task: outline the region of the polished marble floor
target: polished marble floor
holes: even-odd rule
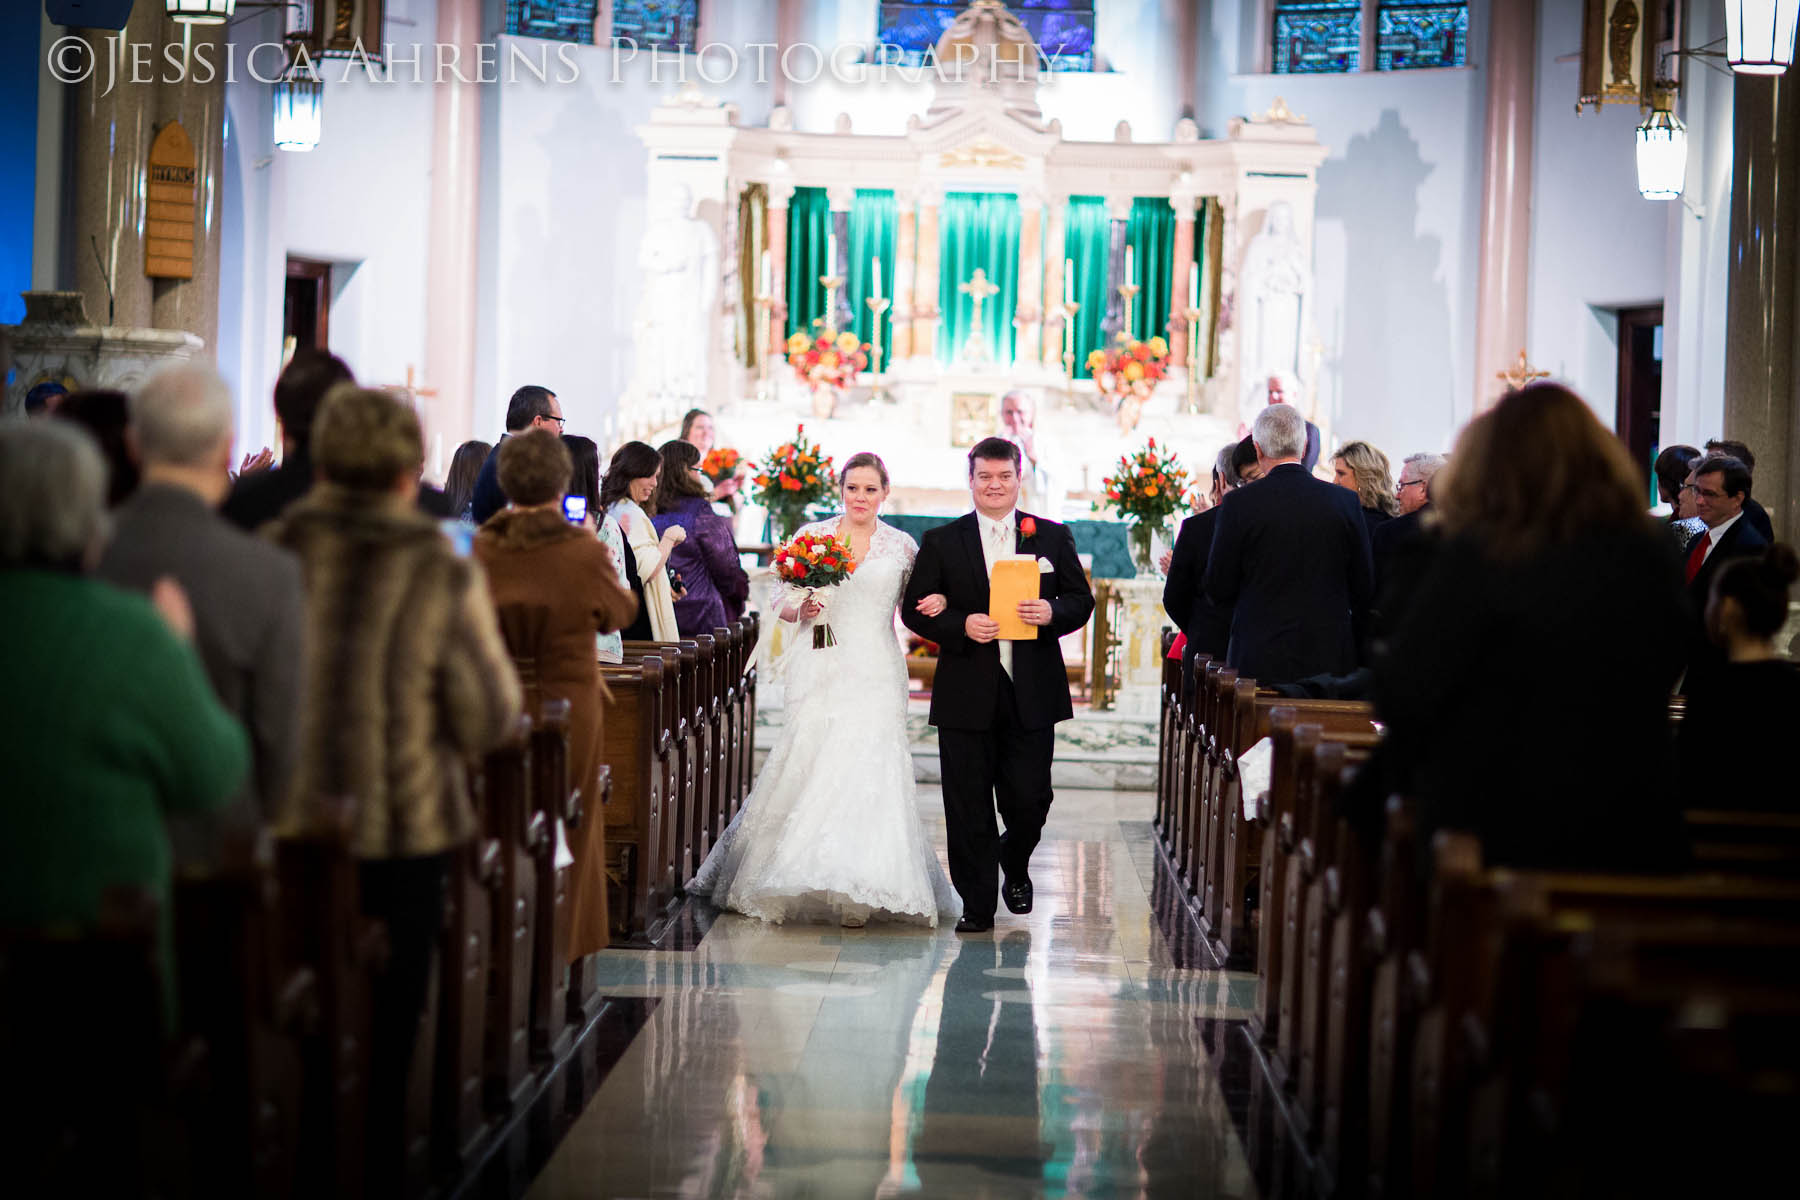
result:
[[[1255,1190],[1204,1031],[1242,1020],[1253,1000],[1254,976],[1203,969],[1152,912],[1156,868],[1146,792],[1064,791],[1058,797],[1034,860],[1035,912],[1020,918],[1002,911],[994,934],[976,937],[893,927],[770,926],[723,914],[690,951],[607,951],[602,985],[609,995],[656,1002],[530,1191],[530,1197],[820,1197],[1251,1196]],[[922,786],[921,812],[943,846],[939,793]]]

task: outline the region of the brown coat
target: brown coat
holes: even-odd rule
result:
[[[634,618],[638,601],[620,583],[602,542],[584,526],[571,525],[555,510],[503,511],[490,518],[475,535],[474,556],[486,569],[493,600],[526,683],[527,712],[535,712],[544,700],[569,700],[571,786],[580,789],[587,813],[572,847],[570,954],[574,959],[607,947],[609,935],[605,869],[604,816],[596,809],[601,743],[601,687],[597,659],[596,634],[621,629]]]
[[[397,495],[374,495],[320,483],[269,527],[269,536],[299,557],[305,589],[306,694],[302,700],[294,788],[277,821],[278,832],[303,827],[308,797],[352,797],[355,803],[351,848],[358,857],[378,859],[439,854],[467,841],[476,832],[465,763],[505,738],[520,710],[520,686],[498,631],[482,572],[456,555],[434,520]]]

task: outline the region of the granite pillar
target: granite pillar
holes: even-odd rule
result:
[[[942,197],[929,193],[919,198],[917,265],[912,305],[913,319],[913,353],[915,357],[935,358],[937,325],[940,312],[938,302],[940,254],[939,208]]]
[[[1194,260],[1194,236],[1195,196],[1176,194],[1169,199],[1175,218],[1170,308],[1170,334],[1171,366],[1184,368],[1188,363],[1189,324],[1183,313],[1189,308],[1192,300],[1190,277]]]
[[[1782,77],[1735,77],[1733,112],[1733,174],[1731,186],[1723,436],[1746,443],[1757,458],[1752,494],[1768,509],[1778,538],[1792,542],[1800,528],[1800,399],[1800,371],[1796,371],[1795,351],[1800,335],[1800,306],[1796,306],[1796,276],[1800,271],[1800,79],[1791,71]]]
[[[1483,411],[1502,393],[1496,377],[1527,347],[1536,39],[1536,3],[1504,3],[1491,6],[1487,68],[1487,80],[1474,382],[1474,412]]]
[[[165,60],[156,90],[157,127],[174,120],[185,130],[194,147],[197,185],[193,270],[191,279],[153,279],[151,324],[158,329],[187,331],[201,339],[208,355],[215,353],[218,327],[225,109],[225,70],[206,70],[206,63],[220,69],[227,59],[226,26],[184,23],[165,17],[160,32],[161,44],[182,55],[183,70],[171,72]]]
[[[891,296],[893,308],[890,314],[890,344],[885,361],[889,366],[909,358],[913,352],[913,331],[911,321],[911,305],[915,276],[915,260],[917,245],[917,211],[915,198],[903,190],[897,196],[897,221],[894,275]]]
[[[1045,322],[1041,361],[1046,366],[1062,372],[1065,339],[1071,336],[1069,315],[1063,305],[1068,296],[1068,285],[1066,273],[1066,235],[1068,206],[1066,197],[1056,197],[1049,206],[1049,220],[1046,254],[1046,293],[1047,312],[1058,314]]]
[[[1021,221],[1019,241],[1019,273],[1017,311],[1014,318],[1017,331],[1015,361],[1028,362],[1037,358],[1044,309],[1045,269],[1042,236],[1043,199],[1035,194],[1020,195]]]
[[[788,285],[786,271],[790,208],[794,187],[791,183],[769,183],[768,216],[768,250],[771,262],[771,295],[775,303],[767,323],[768,351],[778,361],[785,357]]]
[[[430,209],[430,255],[426,301],[426,381],[437,393],[427,424],[428,455],[434,466],[446,466],[456,447],[475,434],[474,376],[479,252],[478,225],[480,194],[480,89],[478,83],[462,81],[453,75],[435,86]],[[473,57],[482,32],[480,0],[438,0],[436,38],[439,44],[463,47],[464,62]]]

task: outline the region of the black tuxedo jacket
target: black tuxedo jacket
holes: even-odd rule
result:
[[[1187,636],[1189,653],[1204,653],[1219,659],[1225,654],[1229,635],[1230,612],[1219,609],[1207,596],[1202,586],[1220,508],[1216,506],[1183,520],[1173,550],[1162,602],[1168,615]]]
[[[929,718],[934,726],[978,730],[992,727],[1001,671],[998,642],[976,643],[967,637],[964,626],[967,616],[989,611],[989,582],[978,517],[972,513],[926,532],[901,604],[902,622],[913,632],[938,644],[940,649]],[[1027,729],[1047,728],[1073,715],[1059,638],[1084,626],[1092,615],[1095,602],[1066,526],[1034,516],[1034,536],[1016,536],[1016,552],[1048,560],[1053,570],[1040,574],[1040,597],[1051,602],[1052,619],[1035,640],[1013,642],[1012,677],[1020,720]],[[934,592],[946,596],[948,608],[936,618],[925,618],[916,609],[919,599]],[[1020,511],[1020,524],[1030,515]]]
[[[1683,694],[1705,689],[1710,681],[1726,664],[1725,651],[1711,641],[1706,626],[1705,612],[1713,580],[1725,563],[1734,558],[1760,554],[1769,542],[1749,519],[1747,510],[1714,546],[1692,581],[1687,586],[1692,617],[1689,628],[1687,673],[1682,686]],[[1687,552],[1691,553],[1695,543],[1690,543]]]
[[[1284,683],[1320,674],[1343,675],[1355,670],[1373,586],[1368,533],[1356,492],[1310,477],[1298,463],[1276,466],[1262,479],[1225,496],[1215,528],[1203,586],[1213,602],[1231,613],[1227,663],[1243,675],[1265,683]]]

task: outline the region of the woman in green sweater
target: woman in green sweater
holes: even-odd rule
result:
[[[243,781],[249,762],[244,730],[217,702],[191,644],[191,621],[179,588],[165,580],[150,601],[86,577],[105,537],[106,467],[85,434],[73,427],[45,422],[9,422],[0,427],[0,628],[6,630],[0,664],[0,924],[15,928],[88,928],[98,919],[103,894],[112,887],[144,887],[162,906],[166,952],[171,854],[164,818],[175,811],[205,812],[222,807]]]

